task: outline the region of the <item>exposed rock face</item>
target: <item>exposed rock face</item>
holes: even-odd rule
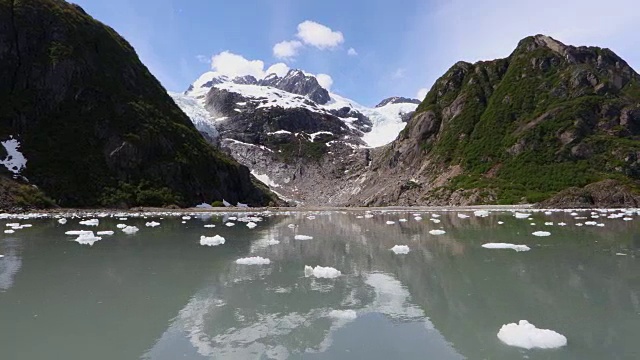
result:
[[[567,46],[546,36],[539,35],[523,39],[509,58],[473,64],[459,62],[437,81],[395,142],[372,153],[373,163],[358,179],[362,189],[346,202],[353,205],[446,205],[537,202],[571,186],[582,186],[611,176],[626,177],[636,188],[638,183],[638,159],[640,155],[640,76],[620,58],[608,49]]]
[[[408,103],[416,104],[420,104],[420,100],[402,97],[390,97],[386,99],[385,99],[375,106],[377,108],[383,107],[389,104]]]
[[[606,180],[591,184],[581,188],[572,187],[562,191],[537,205],[540,207],[545,208],[604,208],[608,207],[627,208],[636,208],[640,206],[640,195],[631,191],[628,187],[615,180]]]
[[[78,6],[59,0],[0,0],[0,139],[4,140],[11,136],[19,139],[28,164],[22,175],[63,206],[163,205],[168,204],[190,205],[224,199],[233,203],[240,201],[254,205],[267,205],[272,197],[254,185],[247,169],[206,143],[187,116],[178,108],[160,84],[140,61],[132,47],[110,28],[91,18]]]
[[[329,92],[320,85],[315,77],[309,75],[305,75],[302,71],[293,69],[289,71],[285,77],[281,78],[274,74],[270,75],[256,83],[259,85],[264,86],[270,86],[284,91],[309,97],[314,102],[321,105],[326,104],[330,99]]]

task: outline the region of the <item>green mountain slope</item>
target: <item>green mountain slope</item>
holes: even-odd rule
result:
[[[272,200],[270,195],[254,185],[247,169],[208,145],[185,114],[178,108],[162,86],[139,60],[133,48],[112,29],[95,20],[79,7],[60,0],[0,0],[0,141],[12,136],[20,141],[20,149],[28,161],[22,175],[62,206],[156,205],[177,204],[185,206],[225,199],[233,203],[239,201],[255,205],[264,205]]]
[[[383,150],[374,170],[378,176],[396,173],[400,167],[407,176],[393,178],[403,189],[381,195],[365,191],[367,199],[356,199],[371,204],[452,204],[537,202],[569,187],[580,187],[605,179],[615,179],[637,190],[640,170],[640,77],[627,63],[607,48],[567,46],[547,36],[538,35],[523,39],[509,58],[472,64],[459,62],[438,79],[406,127],[395,142]]]

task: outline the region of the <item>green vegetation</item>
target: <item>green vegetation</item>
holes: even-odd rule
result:
[[[163,187],[155,187],[144,181],[135,186],[127,183],[120,182],[117,188],[106,188],[103,193],[100,199],[100,205],[108,207],[117,207],[126,208],[136,206],[145,206],[162,207],[181,203],[180,197],[172,192],[169,188]]]

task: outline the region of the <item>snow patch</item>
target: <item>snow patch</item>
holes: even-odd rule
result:
[[[15,174],[19,174],[23,170],[26,168],[27,159],[24,156],[18,149],[21,145],[19,141],[11,136],[10,135],[10,139],[5,141],[0,142],[3,146],[7,153],[7,157],[2,160],[0,160],[0,164],[4,165],[8,170]]]

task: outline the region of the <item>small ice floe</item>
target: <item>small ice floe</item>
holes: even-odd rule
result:
[[[407,222],[407,219],[401,218],[403,219],[399,219],[399,222]]]
[[[372,214],[366,214],[363,216],[367,219],[373,218],[375,216]]]
[[[280,241],[274,239],[270,239],[268,240],[267,241],[267,245],[272,246],[272,245],[276,245],[280,244]]]
[[[313,276],[317,278],[335,278],[340,276],[341,272],[335,268],[329,267],[323,267],[319,266],[313,267],[305,265],[304,270],[305,277]]]
[[[15,230],[4,230],[4,233],[7,234],[11,234],[15,233]]]
[[[99,231],[98,230],[97,235],[104,236],[109,236],[114,234],[114,231]]]
[[[294,224],[289,224],[287,227],[291,229],[293,229],[297,226]]]
[[[247,224],[246,222],[246,226],[250,229],[252,229],[256,227],[257,225],[256,223],[252,222],[248,222]]]
[[[4,255],[0,255],[0,259],[4,257]]]
[[[438,218],[442,215],[436,214],[432,214],[431,217],[434,218]]]
[[[215,225],[213,224],[207,224],[203,226],[206,228],[215,228]]]
[[[92,231],[78,230],[71,230],[73,231],[69,231],[65,232],[65,235],[77,236],[85,234],[93,234],[93,232]]]
[[[267,265],[271,263],[270,259],[257,256],[255,257],[251,257],[243,258],[236,260],[236,264],[243,265]]]
[[[536,224],[537,223],[532,223],[534,222],[530,223],[531,226],[535,226]]]
[[[423,218],[419,216],[416,216],[415,218],[414,216],[414,220],[419,221],[421,221]]]
[[[190,220],[191,218],[191,216],[182,216],[182,220]]]
[[[58,220],[58,223],[63,225],[67,223],[67,219],[66,218],[62,218]]]
[[[217,246],[221,245],[225,243],[225,238],[218,235],[211,237],[200,236],[200,245],[207,246]]]
[[[578,216],[578,213],[574,212],[570,213],[570,215],[576,217],[574,216]]]
[[[458,212],[457,217],[462,219],[469,218],[469,215],[464,214],[460,213],[459,214]]]
[[[596,226],[598,223],[594,221],[586,221],[584,224],[588,226]]]
[[[4,226],[8,227],[12,227],[11,228],[15,227],[19,227],[21,225],[18,223],[8,223]]]
[[[520,213],[516,212],[514,216],[519,219],[526,219],[530,217],[532,215],[528,213]]]
[[[410,248],[406,245],[396,245],[389,250],[393,251],[396,254],[407,254],[410,252]]]
[[[313,238],[312,236],[302,235],[295,235],[294,239],[297,240],[312,240]]]
[[[338,319],[347,320],[353,320],[357,318],[357,314],[356,311],[352,310],[333,310],[329,313],[329,317]]]
[[[603,223],[599,223],[595,226],[599,227],[603,227],[606,225]]]
[[[545,222],[544,225],[547,226],[552,226],[555,224],[552,222]]]
[[[616,256],[627,256],[627,254],[625,253],[618,253],[620,252],[616,253]]]
[[[311,215],[306,217],[308,218],[306,219],[310,220],[314,220],[316,217]]]
[[[118,224],[116,226],[118,229],[122,229],[128,226],[125,224]]]
[[[533,232],[532,235],[540,237],[546,237],[551,235],[551,233],[546,231],[535,231],[537,232]]]
[[[91,246],[96,242],[101,240],[103,238],[95,236],[93,232],[89,231],[79,235],[75,240],[78,243],[82,245],[87,245]]]
[[[437,229],[433,229],[435,230],[431,230],[428,232],[432,235],[442,235],[446,233],[446,231]]]
[[[566,226],[567,224],[563,222],[561,222],[557,224],[559,225],[557,226]]]
[[[150,222],[148,222],[144,225],[147,227],[156,227],[160,225],[160,223],[152,221]]]
[[[634,219],[629,217],[628,217],[624,217],[623,220],[626,221],[630,221]]]
[[[487,243],[482,245],[483,248],[492,249],[512,249],[518,252],[529,251],[530,249],[528,246],[524,245],[518,245],[507,243]]]
[[[356,216],[357,219],[362,219],[365,217],[363,216]]]
[[[79,223],[80,225],[91,226],[98,226],[99,224],[99,220],[97,219],[89,219],[91,220],[80,221]]]
[[[496,222],[500,225],[505,224],[503,223],[505,222],[501,221]]]
[[[485,210],[478,210],[473,212],[476,217],[485,217],[489,216],[489,211]]]
[[[120,221],[126,221],[129,219],[125,217],[121,218],[117,219]]]
[[[576,223],[576,226],[581,227],[585,224],[580,223]]]
[[[552,212],[550,211],[545,211],[544,214],[547,215],[552,215]]]
[[[135,226],[127,226],[124,228],[122,228],[122,231],[127,234],[130,235],[132,235],[139,231],[139,229]]]
[[[393,221],[387,221],[386,224],[388,225],[392,225],[396,223]]]
[[[236,226],[235,225],[235,223],[231,222],[228,222],[224,224],[228,227]]]
[[[519,324],[513,323],[507,324],[502,326],[497,335],[500,340],[507,345],[528,349],[536,348],[549,349],[562,347],[567,345],[567,338],[564,336],[552,330],[544,329],[538,329],[532,324],[525,320],[520,320]]]
[[[428,219],[434,223],[440,223],[441,221],[441,220],[436,218],[435,218]]]

